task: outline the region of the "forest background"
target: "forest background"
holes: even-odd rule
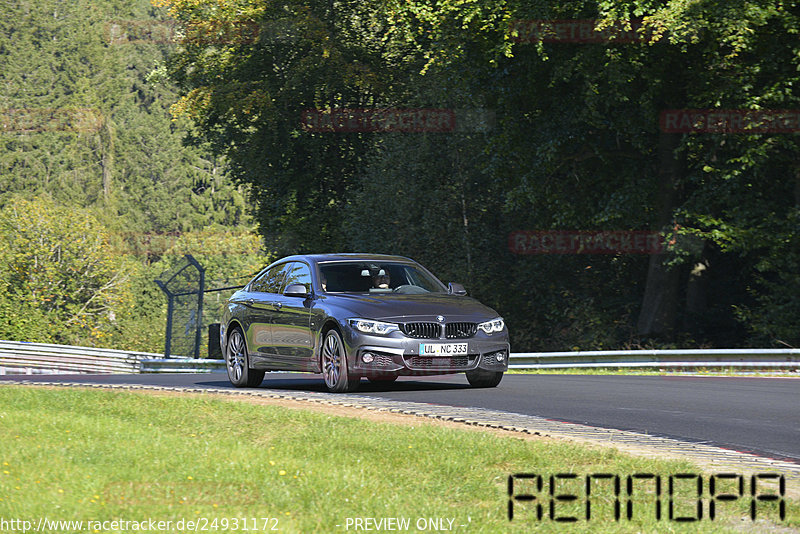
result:
[[[668,347],[797,346],[800,341],[800,156],[797,119],[800,99],[800,9],[795,2],[728,0],[696,2],[627,0],[589,1],[363,1],[147,0],[20,0],[0,3],[0,338],[159,352],[163,347],[167,300],[154,282],[190,253],[207,269],[208,288],[241,284],[272,259],[294,253],[349,251],[401,254],[417,259],[445,281],[457,281],[507,319],[514,351]],[[572,236],[585,232],[658,232],[660,246],[646,254],[620,250],[602,254],[540,253],[529,231]],[[778,111],[788,122],[780,128],[678,131],[663,127],[665,110]],[[454,128],[366,131],[361,127],[309,126],[308,116],[327,118],[344,110],[451,114]],[[216,322],[225,293],[208,296],[204,323]]]

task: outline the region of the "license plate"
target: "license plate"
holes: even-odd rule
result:
[[[419,353],[422,356],[445,356],[466,355],[468,352],[468,343],[427,343],[423,344],[420,344]]]

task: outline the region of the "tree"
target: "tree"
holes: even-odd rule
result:
[[[0,22],[0,82],[5,87],[0,97],[0,207],[10,196],[47,194],[60,203],[102,208],[97,212],[112,232],[185,231],[248,223],[244,188],[232,186],[224,158],[215,157],[207,146],[183,147],[184,126],[173,121],[168,109],[176,98],[174,88],[154,75],[171,47],[168,33],[159,35],[158,30],[169,30],[163,10],[154,9],[148,0],[98,2],[49,0],[35,2],[25,1],[2,4]]]
[[[735,309],[753,310],[745,292],[725,286],[745,287],[761,277],[758,272],[771,271],[759,288],[774,292],[778,278],[790,282],[795,269],[785,262],[788,243],[795,243],[796,207],[794,197],[797,141],[769,134],[689,136],[661,131],[657,118],[663,109],[700,108],[795,108],[797,104],[797,13],[781,3],[752,1],[691,3],[611,0],[563,3],[525,2],[440,2],[434,11],[425,1],[398,4],[398,24],[429,60],[429,70],[458,64],[494,66],[501,126],[490,142],[497,164],[490,172],[509,184],[509,208],[515,209],[517,219],[546,227],[596,228],[612,224],[663,231],[675,243],[666,254],[651,257],[637,324],[638,335],[669,340],[682,331],[727,344],[746,337],[731,325]],[[510,21],[595,19],[599,25],[625,23],[644,17],[638,42],[594,44],[514,40],[519,25]],[[772,300],[762,293],[757,301]]]
[[[767,132],[730,135],[676,133],[658,125],[664,109],[797,107],[797,15],[782,3],[751,0],[694,3],[638,0],[551,2],[428,0],[364,4],[351,2],[271,5],[172,0],[171,13],[186,27],[187,42],[167,64],[183,95],[174,110],[192,119],[197,135],[228,155],[238,180],[252,185],[261,229],[271,249],[280,253],[368,247],[414,255],[473,285],[477,295],[491,295],[529,348],[621,344],[733,344],[749,339],[737,319],[748,321],[762,335],[784,337],[796,320],[779,287],[797,288],[796,273],[797,170],[796,139]],[[360,107],[490,107],[498,116],[494,129],[472,136],[335,134],[302,131],[297,122],[303,110]],[[519,258],[504,250],[508,231],[523,230],[644,230],[662,233],[667,249],[649,258],[623,255]],[[520,36],[517,21],[592,20],[596,27],[621,27],[641,18],[635,38],[586,44]],[[263,24],[288,19],[299,32],[291,45],[275,40],[220,45],[190,38],[194,29],[230,23],[240,17]],[[430,205],[444,206],[443,215],[424,210]],[[766,323],[781,319],[781,329],[768,330]]]
[[[172,110],[193,120],[198,138],[208,141],[229,159],[234,176],[242,183],[252,184],[258,224],[270,249],[283,253],[348,248],[339,223],[366,153],[373,142],[371,134],[335,134],[305,131],[300,125],[304,111],[346,108],[371,108],[391,106],[390,95],[396,73],[387,69],[383,23],[374,5],[353,1],[333,3],[326,1],[257,4],[241,1],[221,5],[212,1],[191,2],[177,0],[164,2],[186,33],[184,44],[168,62],[168,71],[184,95]],[[221,42],[204,38],[210,30],[243,23],[257,24],[262,30],[257,41],[246,42],[235,39]],[[278,35],[268,30],[279,25],[289,31]]]
[[[89,213],[55,206],[50,199],[38,198],[33,200],[14,199],[3,208],[0,224],[3,246],[1,268],[5,287],[3,293],[6,308],[3,317],[3,336],[19,339],[73,343],[79,340],[100,345],[126,298],[120,290],[128,278],[122,262],[109,245],[106,229]]]

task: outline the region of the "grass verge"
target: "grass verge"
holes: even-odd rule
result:
[[[715,520],[709,519],[709,477],[687,462],[632,457],[609,448],[595,448],[546,440],[530,440],[428,424],[399,425],[205,396],[161,396],[115,391],[0,386],[0,521],[83,520],[81,528],[53,527],[43,532],[265,532],[350,532],[370,530],[492,532],[742,532],[759,528],[786,532],[800,527],[800,505],[787,500],[784,520],[780,520],[777,502],[758,502],[758,521],[750,520],[749,479],[745,478],[745,496],[730,502],[717,502]],[[701,477],[703,519],[692,523],[669,520],[668,476],[693,472]],[[660,500],[643,481],[634,492],[634,518],[625,518],[626,477],[639,473],[657,474],[663,479]],[[695,517],[697,499],[693,480],[676,480],[672,516]],[[520,473],[545,474],[541,491],[536,486],[537,479],[516,479],[514,495],[534,494],[536,501],[515,500],[515,519],[508,520],[508,476]],[[590,496],[585,492],[586,476],[599,473],[620,476],[621,520],[615,521],[613,479],[593,478]],[[559,478],[556,494],[573,494],[576,500],[554,499],[549,496],[549,475],[576,474],[577,479]],[[577,516],[575,524],[551,520],[549,502],[555,503],[555,517]],[[737,492],[735,480],[726,482],[725,493]],[[153,521],[171,522],[168,529],[153,528]],[[655,519],[656,500],[661,501],[661,519]],[[587,501],[591,502],[592,519],[585,519]],[[544,504],[541,520],[535,515],[538,503]]]

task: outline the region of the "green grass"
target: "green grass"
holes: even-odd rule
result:
[[[563,442],[531,440],[426,424],[399,425],[205,396],[159,396],[117,391],[0,386],[0,519],[115,520],[202,520],[211,525],[214,518],[229,518],[227,532],[245,532],[241,522],[235,530],[231,518],[259,518],[256,530],[248,519],[247,532],[262,531],[263,518],[276,518],[281,532],[356,532],[346,528],[348,518],[410,518],[412,529],[419,518],[452,518],[455,532],[668,532],[724,532],[751,525],[745,500],[727,505],[714,522],[707,519],[692,525],[667,520],[666,515],[659,521],[645,513],[631,521],[610,522],[612,494],[598,486],[593,497],[595,519],[569,525],[548,520],[546,507],[542,521],[531,515],[531,503],[518,502],[515,521],[507,520],[507,478],[512,473],[574,474],[612,473],[624,478],[633,473],[656,473],[665,478],[672,473],[702,473],[690,463],[631,457],[609,448],[591,448]],[[770,523],[782,528],[800,526],[800,506],[789,501],[786,521],[779,521],[773,506],[761,508]],[[578,502],[559,504],[564,514],[583,514],[582,493]],[[574,484],[564,490],[581,493]]]

